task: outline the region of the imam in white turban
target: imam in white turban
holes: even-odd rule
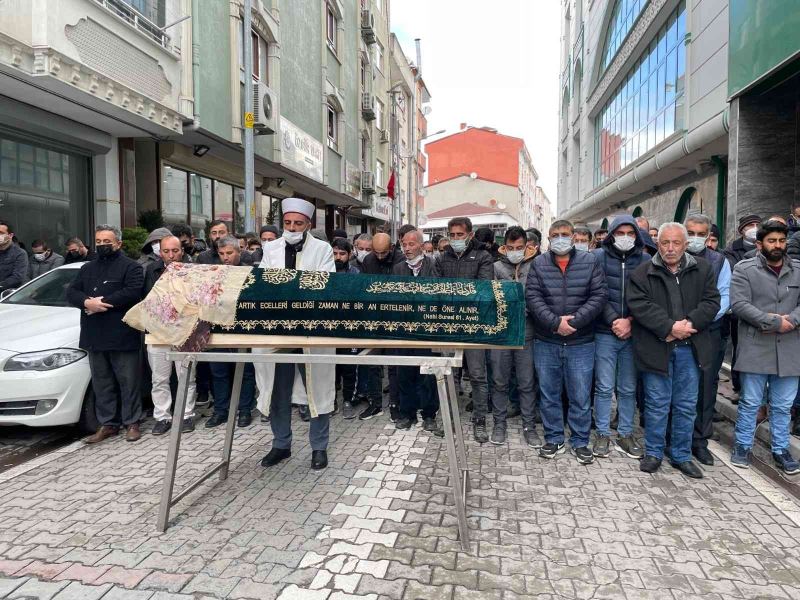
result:
[[[315,210],[315,205],[303,199],[297,198],[287,198],[282,201],[282,210],[283,214],[290,213],[299,213],[304,215],[310,220],[312,221]]]

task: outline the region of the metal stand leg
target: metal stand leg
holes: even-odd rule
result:
[[[237,362],[235,366],[233,385],[229,406],[228,417],[222,455],[222,463],[220,471],[220,481],[226,480],[228,475],[234,431],[235,430],[243,378],[243,374],[245,363]],[[245,352],[246,350],[240,348],[239,352]]]
[[[469,492],[471,488],[469,476],[469,472],[466,455],[466,450],[460,413],[459,405],[454,383],[454,379],[452,371],[446,377],[446,381],[449,394],[450,406],[455,434],[459,459],[459,465],[463,473],[462,477],[464,484],[464,488],[465,492]]]
[[[173,421],[170,433],[169,444],[161,497],[157,526],[158,530],[162,532],[166,531],[170,510],[173,503],[172,497],[182,432],[182,421],[188,396],[189,382],[195,375],[195,361],[189,358],[188,372],[176,395],[176,400],[173,412]]]
[[[454,424],[451,418],[451,406],[444,374],[440,369],[436,374],[436,378],[447,451],[457,517],[461,544],[464,551],[469,551],[469,532],[466,517],[466,512],[462,470],[459,462],[454,433]],[[451,371],[448,367],[447,371]]]

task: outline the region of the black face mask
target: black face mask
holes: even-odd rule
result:
[[[78,251],[70,251],[65,255],[71,260],[77,260],[81,258],[82,256],[80,252]]]
[[[346,270],[348,265],[347,261],[335,260],[335,265],[337,273],[338,272]]]
[[[116,252],[113,247],[113,246],[109,244],[101,245],[96,247],[96,252],[99,258],[107,258],[111,256]]]

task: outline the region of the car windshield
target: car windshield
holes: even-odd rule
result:
[[[3,303],[12,304],[63,307],[72,306],[67,302],[66,291],[78,274],[81,269],[67,268],[53,270],[15,292],[5,299]]]

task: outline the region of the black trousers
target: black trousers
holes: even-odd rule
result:
[[[418,366],[398,366],[397,371],[397,380],[399,391],[399,409],[402,417],[417,422],[417,411],[422,410],[422,419],[434,418],[439,407],[435,379],[433,375],[422,375]],[[432,355],[431,351],[426,349],[407,350],[406,355],[421,356],[428,356]]]
[[[93,389],[95,397],[95,410],[97,418],[101,425],[117,427],[138,423],[142,417],[142,407],[140,390],[141,372],[141,350],[133,351],[92,351],[88,352]]]
[[[706,448],[713,433],[713,421],[719,381],[719,373],[724,357],[727,341],[723,336],[719,323],[715,323],[709,329],[713,354],[713,363],[706,369],[701,371],[697,402],[696,417],[694,426],[692,448]]]
[[[357,366],[352,364],[337,364],[335,368],[335,379],[337,386],[341,380],[342,397],[343,401],[352,401],[355,394],[356,382]],[[342,355],[350,354],[354,355],[358,354],[358,349],[337,348],[336,353]]]

